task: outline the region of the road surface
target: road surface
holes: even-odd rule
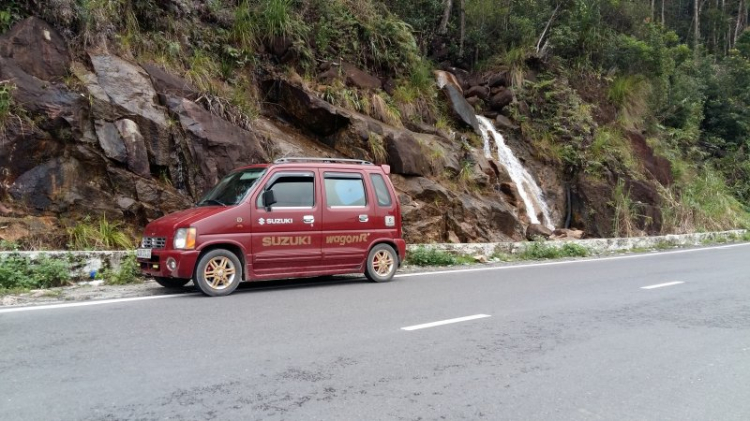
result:
[[[208,298],[193,294],[75,307],[0,310],[0,420],[370,420],[750,420],[750,244],[721,247],[590,260],[411,275],[381,285],[352,279],[251,285],[226,298]]]

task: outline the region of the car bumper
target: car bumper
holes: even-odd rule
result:
[[[192,278],[196,262],[199,255],[199,251],[168,250],[163,250],[153,249],[151,259],[145,259],[141,258],[137,259],[141,269],[141,273],[147,276],[188,279]],[[174,259],[174,268],[170,269],[168,264]]]

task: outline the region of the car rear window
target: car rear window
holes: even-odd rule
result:
[[[364,184],[361,174],[351,173],[324,173],[325,184],[326,202],[329,207],[361,207],[366,206],[366,198]]]
[[[378,205],[384,207],[392,205],[392,198],[388,188],[382,175],[378,174],[371,174],[371,178],[375,191],[377,198]]]

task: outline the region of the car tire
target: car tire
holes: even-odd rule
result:
[[[184,287],[191,279],[174,278],[158,277],[154,277],[154,279],[157,283],[166,288],[176,289]]]
[[[242,269],[240,261],[235,254],[230,251],[223,249],[215,249],[202,256],[197,264],[194,279],[194,283],[199,290],[204,294],[208,296],[225,296],[230,294],[235,290],[242,279]]]
[[[387,282],[393,279],[398,266],[398,256],[393,247],[387,244],[378,244],[369,251],[365,266],[365,275],[370,281],[377,282]]]

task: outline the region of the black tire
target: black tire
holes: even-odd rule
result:
[[[208,296],[225,296],[231,294],[237,287],[242,279],[242,269],[240,261],[235,254],[230,251],[223,249],[215,249],[202,256],[197,265],[194,279],[194,283],[199,290],[204,294]]]
[[[175,289],[184,287],[190,280],[190,279],[158,277],[154,277],[154,279],[157,283],[166,288]]]
[[[377,282],[387,282],[393,279],[398,267],[398,256],[393,247],[387,244],[378,244],[369,251],[365,266],[365,275],[370,281]]]

